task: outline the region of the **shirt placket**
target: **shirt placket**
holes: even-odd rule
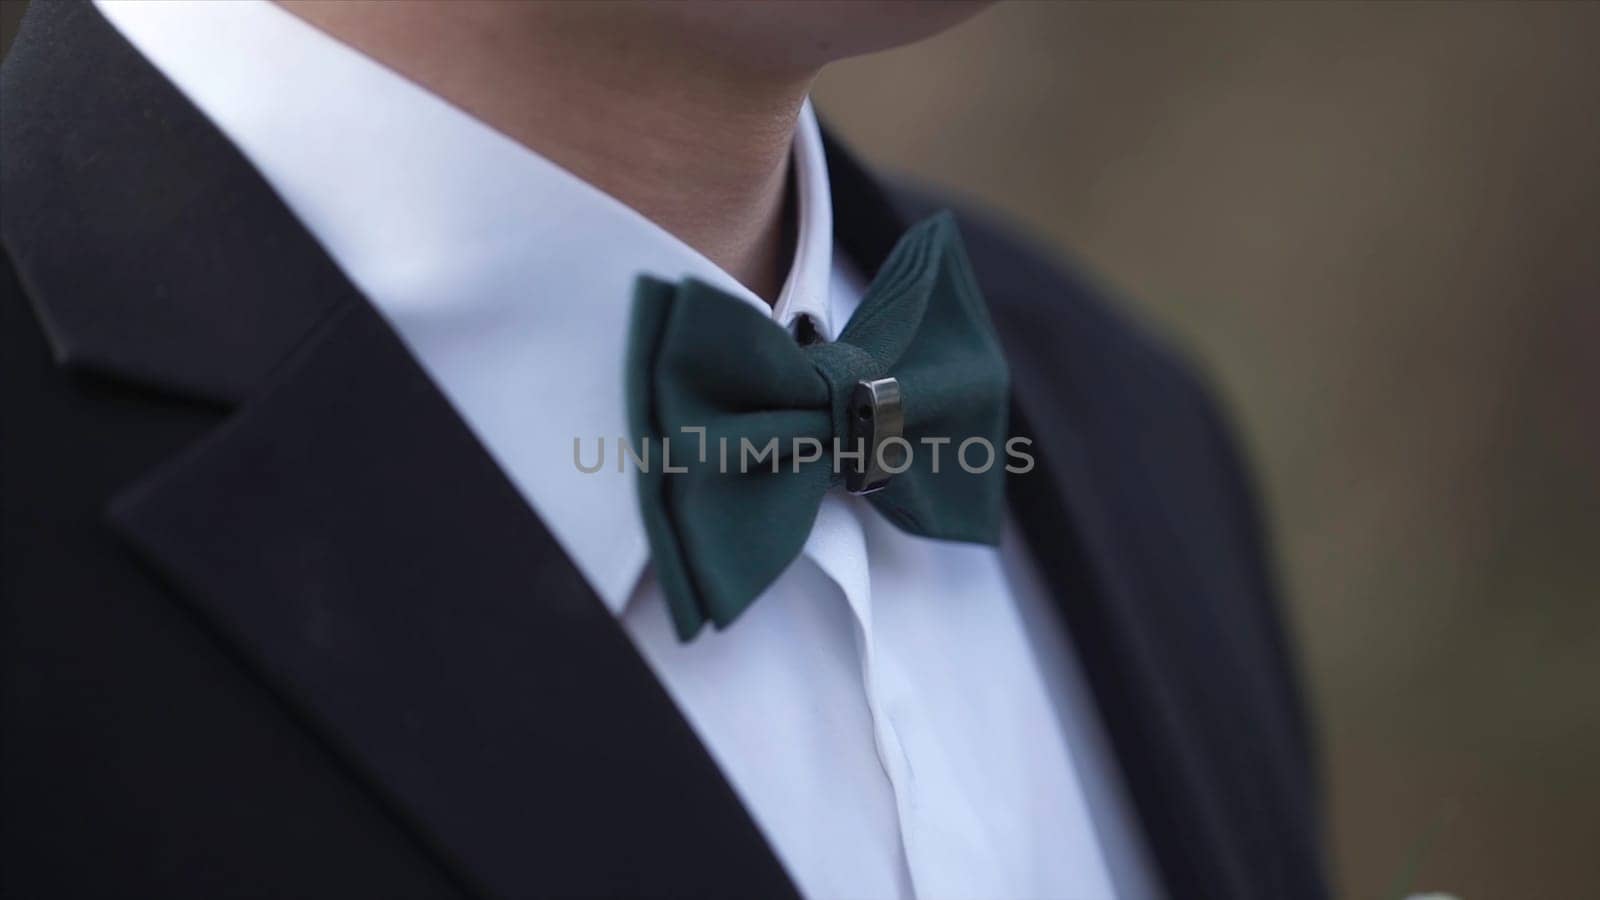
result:
[[[857,624],[856,640],[864,694],[871,717],[878,757],[894,794],[903,856],[916,896],[930,898],[991,896],[1000,885],[990,880],[1000,875],[979,818],[955,776],[948,757],[918,711],[915,695],[901,667],[894,664],[893,653],[874,624],[869,555],[866,540],[851,499],[831,493],[824,500],[805,552],[841,590]]]

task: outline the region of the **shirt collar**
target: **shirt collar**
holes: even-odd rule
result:
[[[809,317],[821,337],[830,341],[836,338],[835,306],[830,297],[830,284],[834,267],[832,256],[833,232],[831,194],[820,130],[808,99],[800,114],[794,141],[793,158],[798,225],[796,243],[790,273],[772,309],[772,315],[779,324],[792,330],[801,316]]]
[[[704,256],[624,204],[418,86],[264,0],[171,4],[96,0],[108,20],[239,148],[337,264],[383,314],[608,607],[620,614],[649,558],[648,544],[639,517],[633,469],[618,470],[618,439],[627,437],[623,368],[634,279],[643,272],[671,280],[694,276],[760,309],[788,328],[805,314],[825,338],[834,338],[831,200],[821,137],[809,100],[799,114],[793,156],[799,221],[792,267],[773,308]],[[577,452],[589,464],[603,439],[606,465],[597,473],[578,471]]]

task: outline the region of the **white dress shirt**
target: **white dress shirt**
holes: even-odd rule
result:
[[[792,269],[773,307],[701,255],[635,211],[418,86],[266,2],[98,3],[110,21],[231,139],[401,337],[625,629],[710,752],[802,892],[816,898],[1085,898],[1154,896],[1157,889],[1115,765],[1071,648],[1012,526],[999,549],[915,537],[899,531],[856,497],[827,494],[801,555],[731,628],[679,643],[652,573],[631,470],[617,471],[617,438],[627,436],[622,361],[635,277],[699,277],[789,326],[804,314],[831,340],[853,313],[864,285],[834,249],[828,174],[810,104],[800,114],[793,152],[799,226]],[[608,465],[587,475],[574,464],[574,439],[581,440],[586,465],[604,439]]]

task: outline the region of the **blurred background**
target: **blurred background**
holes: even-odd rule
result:
[[[1017,3],[995,7],[954,32],[914,47],[843,64],[825,74],[815,93],[823,117],[878,166],[938,184],[1001,212],[1111,288],[1141,318],[1191,352],[1231,405],[1274,522],[1291,613],[1322,744],[1331,855],[1342,897],[1383,898],[1405,891],[1447,890],[1467,898],[1573,898],[1600,890],[1600,471],[1600,4],[1075,4]],[[24,3],[4,0],[0,48],[9,43]]]

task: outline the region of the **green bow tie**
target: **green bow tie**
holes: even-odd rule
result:
[[[837,342],[802,345],[780,326],[748,304],[694,279],[675,285],[641,276],[636,292],[627,365],[628,403],[635,450],[643,449],[638,492],[655,567],[680,638],[688,641],[708,620],[720,629],[730,623],[801,553],[825,492],[836,485],[863,494],[889,520],[907,532],[933,538],[996,544],[1002,522],[1009,371],[951,215],[941,213],[915,226],[896,244]]]

